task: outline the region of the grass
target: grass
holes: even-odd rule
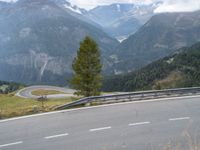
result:
[[[64,99],[50,99],[44,102],[44,105],[40,102],[36,100],[30,99],[25,99],[18,97],[17,97],[13,94],[0,94],[0,119],[2,119],[19,116],[34,114],[38,113],[45,112],[53,111],[55,107],[61,105],[77,100],[77,98],[72,97]]]
[[[43,90],[42,89],[38,90],[32,91],[32,95],[39,96],[51,95],[60,94],[66,94],[66,93],[54,90]]]

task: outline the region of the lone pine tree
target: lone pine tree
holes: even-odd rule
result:
[[[95,96],[100,95],[101,81],[102,78],[101,73],[102,68],[100,56],[100,52],[98,46],[95,41],[91,38],[87,36],[80,44],[80,47],[74,60],[72,66],[74,73],[74,75],[71,81],[71,84],[74,89],[76,89],[77,92],[74,94],[86,96],[87,97],[91,96]]]

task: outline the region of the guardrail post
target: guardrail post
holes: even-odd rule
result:
[[[131,95],[129,95],[129,99],[131,102],[132,97],[131,99]]]
[[[144,97],[144,93],[141,94],[141,99],[145,98]]]
[[[116,101],[118,101],[118,97],[116,96],[115,100],[116,98]]]
[[[155,91],[154,97],[157,97],[158,95],[157,91],[156,93]]]
[[[0,109],[0,119],[4,118],[3,117],[2,109]]]

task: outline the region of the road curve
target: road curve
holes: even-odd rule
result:
[[[16,118],[9,121],[9,120],[0,121],[0,149],[4,150],[47,150],[98,150],[155,150],[172,149],[176,149],[175,145],[180,145],[180,150],[188,150],[191,143],[190,141],[195,142],[200,142],[200,96],[193,96],[195,97],[171,98],[170,100],[138,102],[125,103],[121,104],[115,104],[104,106],[100,106],[92,108],[85,108],[73,110],[68,110],[45,114],[41,115],[31,116],[21,119]]]
[[[38,96],[32,95],[32,92],[36,90],[54,90],[65,93],[67,94],[59,94],[51,95],[47,95],[47,98],[61,98],[70,97],[74,96],[74,90],[66,88],[61,87],[49,86],[41,86],[37,85],[39,86],[33,86],[27,87],[23,89],[16,93],[16,97],[17,96],[24,98],[27,98],[36,99],[40,97],[41,96]]]

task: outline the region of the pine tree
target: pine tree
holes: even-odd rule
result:
[[[71,81],[71,84],[74,89],[76,89],[77,92],[74,94],[86,96],[87,97],[91,96],[95,96],[100,95],[101,81],[102,77],[101,75],[101,71],[102,67],[100,57],[100,52],[98,46],[95,41],[91,38],[87,36],[80,44],[80,47],[74,60],[72,66],[74,72],[74,76]]]

